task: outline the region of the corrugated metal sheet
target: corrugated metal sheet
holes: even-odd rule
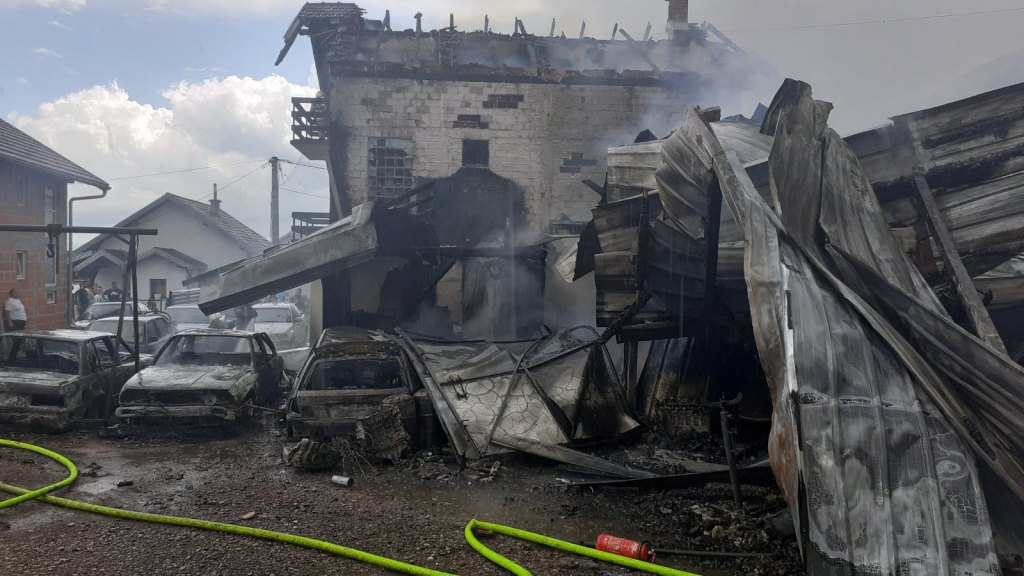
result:
[[[919,273],[899,251],[854,154],[826,124],[829,105],[811,100],[808,86],[788,80],[777,97],[765,122],[765,130],[776,137],[769,166],[776,198],[774,209],[755,189],[737,156],[728,157],[708,128],[695,122],[697,114],[691,111],[686,136],[694,147],[705,145],[732,213],[741,225],[747,245],[746,281],[758,348],[773,393],[774,411],[770,448],[775,474],[792,505],[801,534],[810,574],[998,574],[991,524],[970,446],[1012,483],[1016,476],[1016,431],[999,417],[973,412],[970,403],[1004,397],[1005,391],[1024,384],[1024,376],[1011,380],[1012,364],[945,318]],[[998,494],[1000,505],[1019,506],[1021,501],[1004,491]],[[958,353],[965,350],[978,364],[968,368]],[[885,290],[909,296],[902,303]],[[888,296],[892,307],[873,307]],[[960,370],[961,381],[954,380],[954,366]],[[936,356],[946,346],[945,362]]]
[[[519,447],[524,444],[561,445],[601,438],[611,438],[638,427],[625,401],[623,388],[605,346],[595,343],[599,335],[590,327],[581,327],[546,336],[537,340],[506,343],[470,342],[447,342],[403,339],[402,344],[427,388],[437,409],[451,416],[443,419],[448,435],[461,454],[469,458],[507,451],[506,446]]]

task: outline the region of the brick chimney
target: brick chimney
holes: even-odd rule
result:
[[[221,201],[217,197],[217,186],[216,182],[213,186],[213,196],[210,201],[210,211],[213,215],[219,213]]]
[[[677,38],[681,35],[680,32],[684,32],[689,29],[688,10],[689,0],[667,0],[669,4],[668,17],[666,31],[670,38]]]

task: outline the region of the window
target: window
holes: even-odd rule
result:
[[[46,292],[46,303],[48,304],[52,304],[56,303],[56,291],[52,290]]]
[[[56,199],[54,189],[47,186],[44,190],[44,223],[48,225],[57,223],[57,212]],[[46,286],[55,286],[57,283],[57,258],[48,258],[44,260],[45,280]],[[56,248],[59,250],[59,243]]]
[[[158,318],[150,321],[148,324],[149,333],[148,334],[147,343],[151,343],[156,342],[170,334],[170,327],[166,320],[162,318]]]
[[[114,359],[111,352],[109,340],[105,338],[93,341],[89,351],[90,355],[96,358],[97,365],[100,369],[105,369],[114,366]]]
[[[50,187],[46,187],[44,190],[44,223],[48,225],[57,223],[57,211],[55,194],[54,189]]]
[[[370,138],[369,143],[368,168],[368,195],[370,199],[383,199],[399,197],[413,187],[413,177],[412,173],[413,159],[413,141],[404,139],[382,138]]]
[[[151,297],[158,300],[162,300],[166,295],[166,279],[150,279],[149,284]]]
[[[462,166],[480,166],[484,167],[489,166],[489,141],[485,140],[471,140],[467,139],[462,141]]]
[[[15,181],[15,202],[17,206],[26,206],[26,182],[24,178],[17,178]]]
[[[27,263],[27,252],[23,251],[16,251],[16,280],[22,280],[26,279]]]

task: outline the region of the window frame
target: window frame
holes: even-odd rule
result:
[[[15,187],[14,194],[15,206],[22,207],[26,206],[27,200],[27,183],[25,177],[17,177],[15,180]]]
[[[387,137],[369,137],[366,166],[367,170],[367,197],[371,200],[396,198],[415,187],[415,177],[413,173],[415,162],[415,141],[407,138]]]
[[[28,252],[23,250],[18,250],[15,252],[16,280],[25,280],[27,276]]]
[[[462,140],[462,160],[461,165],[464,167],[481,167],[486,168],[490,167],[489,161],[490,159],[489,140],[483,139],[478,139],[466,138]],[[485,160],[483,163],[467,161],[467,151],[471,152],[471,155],[479,156]],[[473,147],[479,147],[475,150],[472,150]]]

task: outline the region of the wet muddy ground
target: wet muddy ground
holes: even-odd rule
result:
[[[280,458],[283,441],[270,415],[233,437],[161,435],[115,439],[100,438],[93,432],[75,432],[54,436],[0,433],[0,437],[35,443],[70,457],[79,467],[83,476],[60,495],[115,507],[240,524],[309,536],[456,574],[483,575],[505,573],[468,548],[463,536],[464,525],[472,518],[508,525],[575,542],[592,544],[600,532],[653,542],[656,547],[774,553],[774,557],[738,560],[662,557],[659,563],[700,574],[800,574],[794,539],[778,534],[769,514],[783,509],[781,499],[772,491],[752,488],[746,495],[755,513],[740,521],[730,514],[731,498],[728,486],[713,485],[701,490],[656,491],[567,488],[556,481],[568,473],[552,463],[521,457],[507,459],[492,480],[482,482],[480,473],[419,456],[354,475],[354,487],[332,485],[329,473],[302,472],[285,466]],[[105,518],[32,501],[0,511],[0,575],[110,575],[139,574],[234,575],[381,574],[382,570],[321,552],[230,535]],[[536,574],[628,574],[636,573],[499,536],[484,542]],[[29,488],[48,484],[64,476],[61,466],[27,452],[0,447],[0,481]]]

